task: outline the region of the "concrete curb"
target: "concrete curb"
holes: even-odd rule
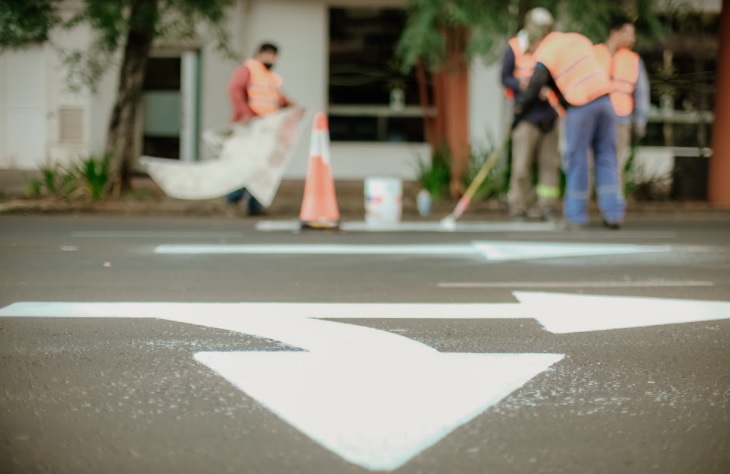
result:
[[[51,198],[38,199],[13,198],[0,201],[0,215],[89,214],[155,216],[173,216],[228,217],[235,218],[246,217],[243,205],[234,212],[221,199],[200,201],[189,201],[170,199],[154,199],[136,200],[126,199],[91,202],[68,201]],[[686,219],[711,216],[722,218],[730,218],[730,207],[713,206],[705,202],[640,202],[627,204],[627,219],[654,217]],[[503,203],[496,200],[475,202],[460,219],[465,220],[504,220],[507,216]],[[418,214],[414,203],[404,198],[403,207],[403,217],[423,221],[439,219],[449,214],[456,203],[445,202],[434,205],[430,216],[422,217]],[[297,219],[299,214],[299,204],[292,199],[274,201],[267,211],[266,218],[285,219]],[[364,200],[351,198],[338,201],[341,219],[364,219]],[[598,208],[592,203],[590,211],[592,215],[598,215]]]

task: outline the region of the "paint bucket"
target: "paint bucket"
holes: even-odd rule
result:
[[[402,214],[402,184],[401,180],[396,178],[374,177],[365,178],[364,194],[365,192],[365,221],[368,226],[389,226],[396,225],[400,222]]]

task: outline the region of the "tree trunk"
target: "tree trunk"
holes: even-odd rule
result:
[[[446,30],[446,43],[447,57],[443,72],[444,92],[444,101],[443,108],[446,113],[444,122],[446,137],[451,156],[451,174],[450,193],[452,198],[460,198],[464,191],[464,180],[468,171],[470,158],[469,129],[468,117],[469,107],[468,101],[469,95],[469,69],[463,54],[466,49],[467,31],[462,27],[453,27]]]
[[[135,0],[131,7],[128,23],[130,25],[119,75],[118,89],[108,128],[105,151],[111,157],[110,176],[110,190],[115,197],[131,188],[131,174],[134,157],[135,125],[139,102],[142,96],[144,76],[154,37],[158,14],[158,0]]]
[[[432,104],[429,96],[426,69],[423,58],[420,58],[416,65],[416,74],[419,96],[419,100],[422,109],[424,126],[424,134],[426,142],[428,143],[432,150],[435,150],[441,141],[441,137],[438,138],[435,127],[435,117],[430,114],[429,110]]]
[[[445,145],[448,147],[446,135],[446,124],[448,112],[446,108],[446,98],[444,74],[443,70],[439,70],[433,73],[434,95],[434,102],[436,113],[434,123],[434,150],[439,150]]]
[[[708,189],[709,201],[714,204],[718,204],[726,206],[730,205],[730,136],[727,132],[730,127],[730,0],[723,0],[721,13],[719,46],[718,59],[712,141],[713,151],[709,165],[709,178]]]

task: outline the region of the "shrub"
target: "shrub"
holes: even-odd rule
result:
[[[473,151],[470,159],[469,170],[465,178],[465,186],[468,187],[482,167],[493,155],[493,153],[500,153],[499,157],[486,177],[477,189],[474,195],[474,199],[486,199],[498,197],[507,192],[509,184],[509,151],[500,145],[496,148],[492,143],[490,145],[481,149]]]
[[[105,155],[100,157],[92,155],[84,158],[73,167],[72,172],[80,182],[89,197],[93,200],[97,200],[104,196],[109,180],[109,156]]]
[[[434,202],[440,201],[448,193],[450,178],[450,158],[448,149],[444,144],[440,149],[435,151],[432,155],[429,163],[422,159],[416,159],[417,173],[417,178],[420,186],[430,194]]]
[[[67,167],[58,164],[41,166],[38,170],[42,173],[40,178],[31,180],[28,186],[28,194],[35,196],[51,196],[64,199],[69,199],[80,194],[84,194],[92,200],[97,200],[103,197],[106,191],[109,180],[109,157],[90,155]]]
[[[28,186],[28,193],[35,196],[49,195],[60,198],[67,199],[71,197],[78,189],[78,185],[73,175],[62,166],[58,164],[52,165],[49,164],[38,167],[42,177],[38,179],[32,179]]]

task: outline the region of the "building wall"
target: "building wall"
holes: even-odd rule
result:
[[[261,41],[273,41],[281,47],[276,69],[284,79],[284,90],[293,102],[304,107],[309,113],[302,136],[285,176],[289,179],[303,179],[306,175],[309,146],[309,134],[313,114],[327,111],[329,19],[328,10],[330,6],[353,6],[384,7],[403,6],[405,1],[371,0],[248,0],[244,8],[244,34],[242,50],[250,55]],[[428,148],[422,144],[340,142],[331,144],[332,168],[335,179],[357,179],[372,175],[394,176],[409,180],[415,177],[415,159],[430,159]]]
[[[0,168],[33,169],[49,161],[66,162],[84,154],[99,153],[103,150],[108,121],[116,90],[117,71],[111,70],[104,76],[95,95],[70,93],[65,86],[65,73],[61,59],[54,48],[45,46],[0,54]],[[405,5],[405,0],[239,0],[226,18],[234,48],[242,59],[251,56],[260,41],[274,41],[281,47],[277,70],[284,78],[286,92],[294,102],[306,108],[309,116],[285,179],[303,179],[306,174],[311,117],[315,112],[327,112],[328,46],[328,8],[346,6],[389,7]],[[372,175],[395,176],[412,180],[416,175],[415,160],[430,160],[428,148],[424,144],[338,142],[331,145],[333,172],[337,179],[357,179]],[[499,83],[499,63],[485,64],[478,59],[472,66],[470,78],[470,136],[475,150],[484,150],[501,142],[509,115],[508,105],[503,97]],[[231,112],[226,89],[230,75],[238,63],[219,54],[210,39],[202,38],[193,46],[201,51],[200,126],[202,130],[226,126]],[[71,32],[57,33],[53,40],[60,46],[82,47],[91,41],[91,32],[83,27]],[[719,0],[697,0],[708,9],[719,9]],[[200,156],[204,159],[212,158],[201,142]],[[82,130],[69,134],[69,123],[80,126]],[[63,2],[67,9],[81,4],[76,0]],[[73,114],[81,111],[81,120]],[[63,141],[62,129],[67,132]]]
[[[65,72],[61,59],[53,48],[43,47],[0,56],[0,93],[14,99],[0,101],[0,133],[12,138],[0,140],[0,168],[34,168],[48,160],[66,162],[84,154],[99,153],[103,150],[109,117],[116,91],[117,71],[111,70],[102,78],[95,95],[70,93],[64,86]],[[302,179],[306,176],[309,134],[313,113],[327,111],[328,50],[328,7],[395,7],[405,5],[405,0],[239,0],[227,18],[227,28],[231,35],[232,45],[242,59],[250,57],[261,41],[273,41],[281,47],[277,70],[285,80],[284,88],[289,97],[308,111],[309,115],[285,179]],[[430,153],[426,144],[337,142],[331,144],[334,178],[357,179],[370,175],[396,176],[405,179],[416,178],[416,160],[430,160]],[[498,86],[498,68],[494,65],[486,66],[477,60],[471,74],[470,135],[476,148],[488,147],[501,136],[503,116],[504,101]],[[201,130],[225,126],[229,122],[230,108],[226,89],[229,77],[238,63],[219,54],[211,41],[200,42],[201,60]],[[83,110],[83,139],[77,143],[59,143],[59,112],[70,107]],[[71,32],[58,33],[53,39],[58,45],[79,47],[92,41],[89,29],[80,28]],[[211,159],[210,151],[201,143],[200,155],[202,159]]]
[[[0,168],[31,168],[41,165],[45,162],[48,122],[46,115],[46,106],[48,93],[46,85],[47,73],[45,48],[38,47],[19,52],[6,53],[0,56]]]

